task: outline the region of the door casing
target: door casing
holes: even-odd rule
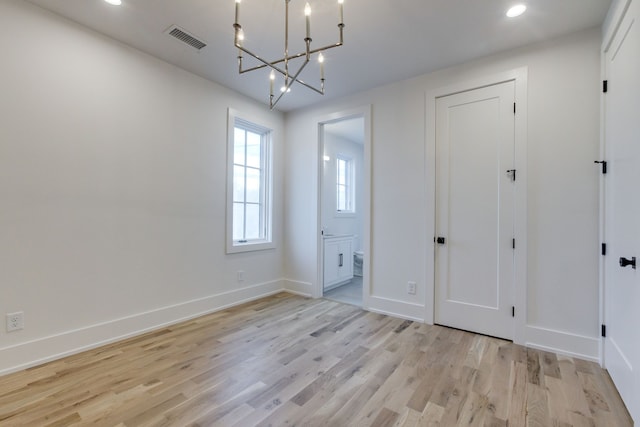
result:
[[[322,198],[324,134],[324,125],[354,118],[364,118],[364,150],[363,157],[364,161],[363,174],[364,188],[363,201],[363,230],[362,243],[363,253],[363,309],[368,309],[370,293],[371,249],[370,241],[371,225],[371,104],[361,107],[337,112],[317,118],[314,122],[316,127],[316,165],[317,169],[316,176],[316,227],[317,279],[312,288],[312,296],[317,299],[323,296],[324,271],[322,226]]]

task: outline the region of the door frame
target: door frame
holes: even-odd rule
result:
[[[517,179],[515,183],[514,234],[516,241],[516,248],[514,252],[514,286],[512,290],[513,303],[515,310],[513,341],[519,344],[524,344],[526,340],[527,308],[527,139],[527,91],[528,67],[525,66],[475,79],[457,83],[427,91],[425,95],[426,110],[425,147],[425,170],[426,212],[426,229],[429,234],[425,237],[427,242],[432,242],[436,232],[436,100],[439,98],[514,80],[516,109],[514,128],[514,164],[517,171]],[[435,243],[427,245],[427,262],[425,262],[425,276],[427,280],[424,318],[426,323],[433,324],[435,319]]]
[[[372,105],[366,105],[361,107],[340,111],[319,117],[315,121],[317,135],[316,142],[316,165],[317,169],[316,180],[316,234],[317,272],[317,280],[312,289],[312,297],[317,298],[323,297],[323,284],[324,268],[322,226],[322,189],[324,165],[324,125],[349,119],[364,118],[363,165],[363,179],[364,185],[363,192],[363,233],[361,240],[364,253],[363,260],[363,309],[368,309],[370,293],[371,251],[371,150],[371,115]]]

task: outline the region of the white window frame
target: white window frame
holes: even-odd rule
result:
[[[335,215],[338,217],[344,217],[353,216],[356,214],[355,191],[355,162],[353,158],[339,153],[336,157],[336,199],[335,197],[336,205]],[[339,204],[339,186],[345,186],[345,201],[348,208],[341,210]],[[340,183],[339,166],[339,162],[345,162],[346,169],[345,178],[346,179],[345,183]]]
[[[251,118],[232,109],[228,109],[227,146],[227,193],[226,240],[226,253],[237,253],[270,249],[275,247],[272,236],[272,150],[273,130]],[[234,208],[234,195],[234,175],[235,131],[236,127],[261,135],[262,153],[260,166],[261,178],[260,205],[262,206],[260,218],[261,238],[248,240],[234,240],[233,236]],[[240,203],[247,205],[246,200]]]

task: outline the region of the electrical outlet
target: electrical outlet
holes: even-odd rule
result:
[[[244,280],[244,271],[240,270],[238,271],[237,272],[237,281],[239,282],[243,282]]]
[[[407,293],[411,295],[415,295],[416,293],[416,282],[410,281],[407,284]]]
[[[24,327],[24,312],[16,312],[14,313],[10,313],[6,314],[6,328],[7,332],[11,332],[23,329]]]

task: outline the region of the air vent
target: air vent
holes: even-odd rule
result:
[[[178,26],[173,25],[166,30],[165,33],[171,36],[192,47],[199,51],[208,45],[207,44]]]

